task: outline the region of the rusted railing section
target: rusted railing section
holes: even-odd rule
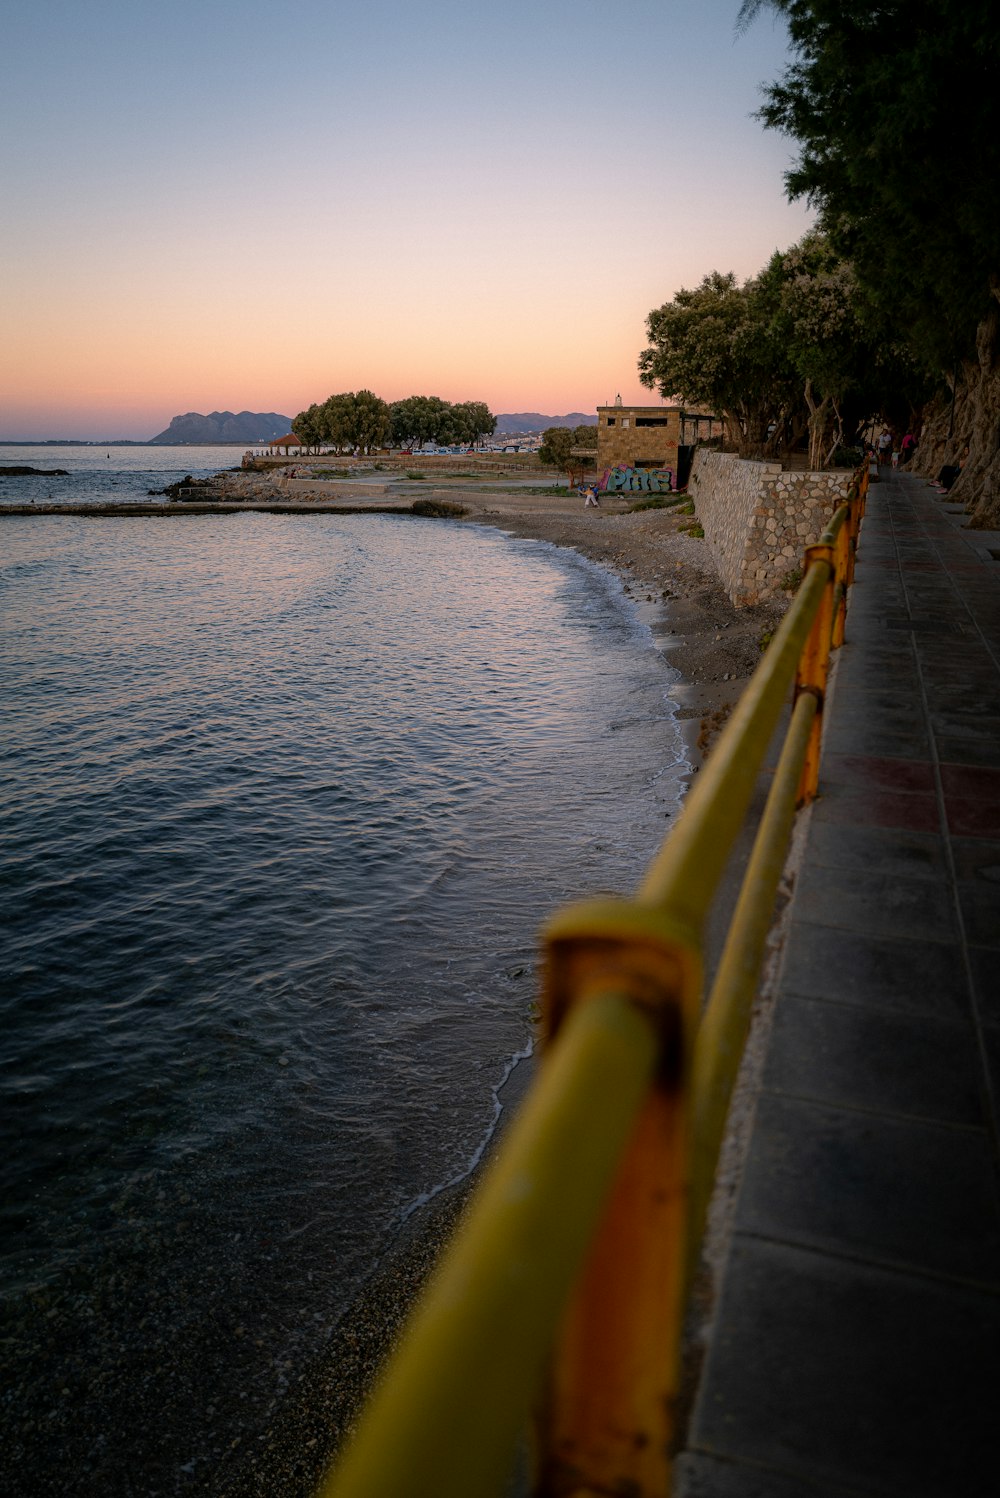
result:
[[[628,1492],[632,1498],[663,1498],[669,1493],[684,1297],[698,1250],[794,812],[817,792],[820,736],[830,651],[840,643],[868,477],[860,471],[818,545],[807,549],[804,581],[688,797],[681,815],[632,900],[602,899],[569,907],[547,925],[542,1021],[544,1048],[538,1078],[474,1196],[344,1454],[322,1490],[323,1498],[482,1498],[503,1493],[518,1438],[534,1409],[535,1495],[551,1498]],[[755,782],[794,684],[792,713],[712,990],[702,1011],[703,923],[752,799]]]

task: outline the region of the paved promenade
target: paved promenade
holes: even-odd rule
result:
[[[827,715],[821,783],[794,897],[774,1018],[713,1333],[678,1487],[689,1498],[978,1498],[1000,1492],[1000,1206],[998,1140],[1000,1085],[1000,534],[968,531],[957,506],[911,474],[894,474],[871,488],[843,647]]]

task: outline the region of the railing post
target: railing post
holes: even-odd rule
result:
[[[847,594],[851,571],[852,547],[849,525],[850,509],[848,517],[838,530],[833,545],[834,591],[834,609],[831,632],[831,648],[838,649],[844,641],[847,604]]]
[[[849,535],[849,543],[848,566],[846,582],[848,587],[852,585],[854,576],[857,548],[860,530],[861,519],[863,515],[867,485],[867,474],[863,481],[856,481],[849,492],[848,496],[849,514],[846,528]]]
[[[796,804],[803,807],[814,799],[818,788],[823,708],[825,699],[830,651],[835,621],[835,543],[824,541],[805,549],[806,574],[813,567],[825,567],[827,575],[819,607],[801,654],[796,673],[794,700],[805,690],[817,698],[817,711],[813,721],[798,788]]]
[[[588,1003],[588,996],[611,987],[647,1012],[660,1033],[660,1064],[624,1155],[587,1259],[575,1286],[557,1339],[537,1425],[537,1498],[626,1493],[632,1498],[663,1498],[668,1492],[679,1380],[680,1344],[685,1288],[685,1235],[690,1162],[688,1074],[701,990],[700,944],[695,934],[661,912],[635,903],[600,901],[572,908],[548,927],[548,975],[543,1022],[555,1030],[569,1004]]]

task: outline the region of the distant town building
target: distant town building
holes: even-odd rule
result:
[[[688,410],[678,405],[663,405],[652,407],[625,407],[617,397],[614,405],[598,407],[597,446],[597,466],[600,471],[617,466],[673,470],[677,487],[686,484],[695,444],[723,434],[723,424],[720,417],[703,412]]]

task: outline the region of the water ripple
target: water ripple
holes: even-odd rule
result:
[[[183,1473],[210,1470],[213,1441],[255,1437],[276,1397],[264,1370],[274,1356],[299,1364],[311,1357],[400,1220],[473,1168],[497,1125],[504,1080],[530,1047],[536,921],[560,900],[633,883],[677,802],[683,763],[663,666],[617,586],[584,561],[490,531],[377,517],[238,516],[152,527],[146,521],[5,521],[3,668],[12,703],[0,794],[0,894],[7,919],[1,961],[4,1298],[9,1369],[24,1417],[16,1438],[25,1494],[55,1492],[68,1463],[103,1494],[129,1493],[129,1452],[161,1493],[211,1491]],[[268,1357],[243,1357],[219,1328],[235,1316]],[[132,1433],[114,1452],[104,1438],[110,1420]]]

